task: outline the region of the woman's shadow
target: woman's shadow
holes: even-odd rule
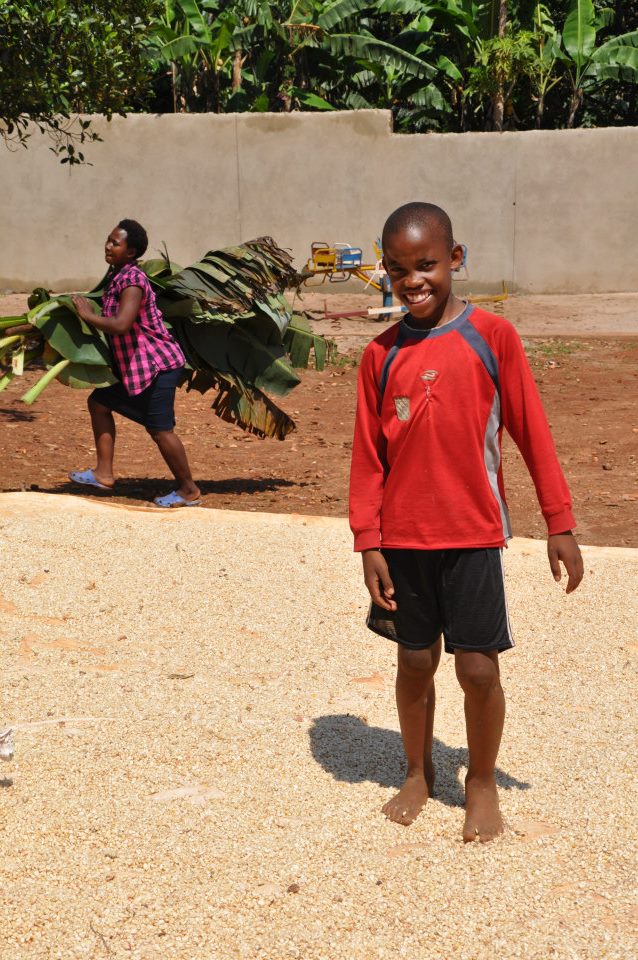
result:
[[[314,759],[337,780],[353,783],[375,782],[384,787],[401,787],[405,774],[405,762],[400,733],[386,729],[368,726],[358,717],[349,714],[324,715],[315,719],[309,733],[311,749]],[[464,795],[459,779],[460,768],[467,767],[468,753],[466,748],[453,748],[434,738],[433,755],[436,774],[435,798],[448,806],[459,807],[464,805]],[[521,781],[496,768],[496,782],[501,789],[530,790],[530,784]]]

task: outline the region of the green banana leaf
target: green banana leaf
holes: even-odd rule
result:
[[[22,337],[18,335],[10,336],[0,339],[0,359],[7,354],[16,349],[17,345],[22,342]]]
[[[303,314],[295,313],[286,331],[284,338],[284,346],[290,357],[290,361],[293,368],[308,368],[310,361],[310,352],[314,351],[315,369],[319,371],[323,370],[327,361],[333,359],[336,352],[335,343],[311,332],[309,321]]]
[[[71,361],[65,358],[57,364],[49,369],[44,375],[21,399],[25,404],[30,405],[36,400],[50,382],[61,374],[64,369],[70,365]]]
[[[98,387],[105,387],[116,383],[117,379],[112,372],[109,366],[104,365],[100,366],[72,362],[59,373],[57,378],[65,385],[75,389],[94,389]]]
[[[50,345],[63,357],[75,363],[103,366],[113,363],[105,335],[81,322],[69,297],[61,296],[36,306],[26,315],[26,319],[38,329]]]
[[[245,330],[266,347],[281,347],[283,343],[283,334],[287,326],[288,318],[284,316],[279,323],[271,314],[265,314],[259,307],[255,306],[255,311],[245,313],[235,319],[236,326]]]
[[[597,49],[592,58],[588,73],[602,79],[625,80],[630,82],[638,80],[638,29],[626,34],[612,38]]]
[[[44,288],[36,287],[29,296],[27,301],[29,310],[31,310],[39,304],[45,303],[51,299],[51,293]]]
[[[19,316],[11,317],[4,317],[0,318],[0,331],[3,331],[12,327],[20,324],[24,322],[24,314]]]
[[[12,381],[15,375],[12,369],[8,369],[4,375],[0,379],[0,392],[7,388]]]
[[[229,360],[232,371],[238,373],[244,380],[260,389],[283,397],[300,383],[300,379],[295,373],[285,358],[285,348],[266,348],[247,331],[234,328],[229,339]]]
[[[595,10],[592,0],[571,0],[570,8],[563,29],[563,42],[566,50],[580,69],[589,58],[594,50],[596,40],[595,17]]]
[[[208,369],[218,371],[223,374],[234,374],[260,389],[282,396],[286,394],[299,383],[299,379],[285,359],[285,352],[282,346],[266,347],[248,331],[229,322],[205,323],[192,323],[187,321],[181,326],[187,345],[187,352],[198,357]]]

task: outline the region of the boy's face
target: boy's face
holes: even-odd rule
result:
[[[457,244],[451,249],[442,231],[435,225],[415,227],[398,232],[386,239],[383,262],[391,282],[393,293],[409,311],[412,317],[428,326],[434,326],[442,319],[450,298],[452,281],[452,271],[460,267],[463,259],[463,248]]]
[[[133,262],[136,258],[136,251],[128,246],[126,231],[121,228],[116,227],[109,235],[105,244],[105,260],[109,265],[119,269],[128,263]]]

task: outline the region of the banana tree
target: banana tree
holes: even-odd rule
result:
[[[439,0],[438,4],[415,0],[280,0],[271,4],[263,0],[234,0],[230,3],[213,0],[166,0],[166,16],[156,32],[155,56],[158,61],[175,65],[177,86],[181,89],[186,110],[198,101],[196,95],[205,84],[201,75],[209,63],[217,63],[217,82],[224,85],[226,95],[219,93],[217,109],[233,110],[302,109],[342,108],[351,91],[349,80],[357,73],[361,106],[392,106],[401,96],[402,85],[409,81],[431,84],[435,77],[453,69],[450,61],[437,62],[438,54],[431,60],[426,36],[433,22],[426,12],[438,5],[444,18],[455,8],[454,0]],[[369,91],[361,91],[363,74],[368,82]]]
[[[537,3],[534,12],[534,43],[537,51],[536,68],[530,74],[533,86],[536,92],[536,116],[535,125],[538,130],[542,127],[546,99],[551,90],[561,82],[562,77],[558,70],[561,54],[560,46],[562,37],[553,22],[550,10],[545,4]]]
[[[200,261],[183,270],[166,256],[140,264],[149,278],[165,320],[187,358],[186,389],[218,391],[212,407],[219,416],[260,437],[284,438],[296,425],[267,394],[284,396],[300,382],[294,368],[308,366],[313,351],[316,369],[323,369],[332,345],[312,333],[306,317],[292,312],[283,290],[298,282],[289,254],[277,246],[271,238],[264,237],[242,245],[208,252]],[[91,388],[116,382],[115,371],[107,337],[78,318],[71,296],[50,297],[46,290],[36,289],[29,300],[29,311],[21,316],[0,320],[0,391],[35,363],[45,367],[45,374],[21,399],[32,404],[54,378],[73,388]],[[87,296],[100,306],[106,277]]]
[[[562,60],[571,85],[571,95],[567,128],[573,128],[576,116],[583,103],[587,91],[610,79],[623,79],[632,82],[638,82],[638,29],[610,38],[600,46],[596,46],[599,33],[613,21],[613,11],[603,10],[601,14],[597,14],[592,0],[572,0],[562,33]]]
[[[202,109],[218,112],[222,109],[221,88],[223,78],[231,73],[234,51],[233,34],[237,25],[237,19],[233,10],[227,9],[224,0],[165,0],[160,17],[152,24],[148,58],[161,68],[169,66],[174,112]]]

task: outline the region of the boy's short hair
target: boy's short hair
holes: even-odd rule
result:
[[[415,228],[421,228],[435,226],[442,232],[450,248],[454,246],[452,223],[448,215],[443,209],[436,205],[424,202],[410,202],[396,209],[387,219],[383,228],[382,237],[382,247],[385,251],[386,242],[392,235]]]
[[[137,258],[141,257],[146,252],[148,245],[148,237],[146,231],[137,221],[130,219],[123,219],[118,224],[118,228],[124,230],[127,236],[127,244],[129,248],[135,250]]]

